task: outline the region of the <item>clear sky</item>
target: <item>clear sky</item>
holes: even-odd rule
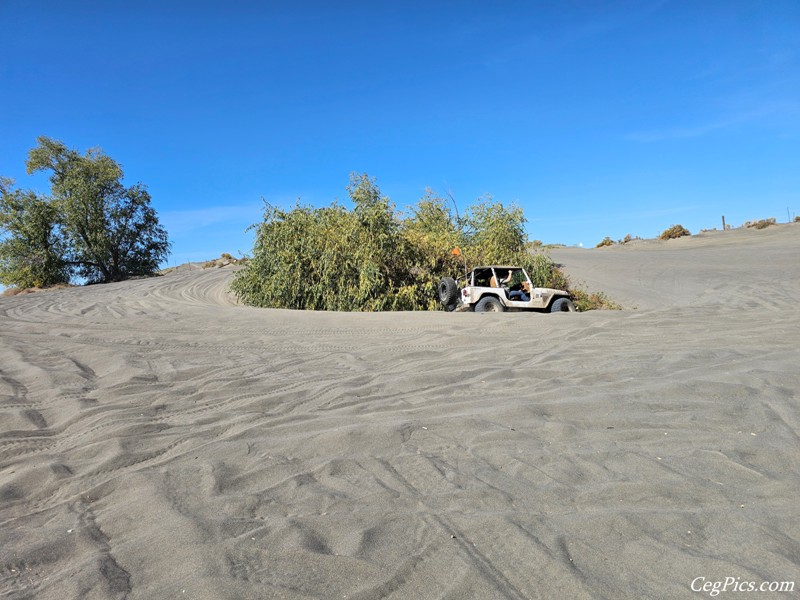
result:
[[[517,202],[526,212],[529,237],[551,243],[594,245],[605,237],[652,236],[678,222],[693,231],[720,226],[722,214],[735,226],[752,219],[800,214],[800,4],[799,0],[577,1],[308,1],[272,2],[0,0],[0,175],[15,178],[17,186],[47,192],[46,178],[25,175],[24,160],[40,134],[54,137],[81,151],[98,145],[124,166],[127,184],[144,182],[175,246],[169,264],[251,251],[252,237],[243,230],[261,218],[261,198],[288,208],[297,199],[318,206],[345,199],[350,172],[369,173],[399,208],[415,203],[427,187],[453,195],[462,209],[486,192],[503,203]]]

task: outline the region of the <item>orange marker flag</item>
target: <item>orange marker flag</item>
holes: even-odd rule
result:
[[[457,247],[453,249],[451,253],[456,256],[460,256],[461,254],[461,252],[459,248]]]

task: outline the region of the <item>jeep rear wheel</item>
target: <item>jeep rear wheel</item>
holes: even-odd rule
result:
[[[550,312],[574,312],[577,310],[572,302],[569,298],[560,297],[554,300],[551,305]]]
[[[475,312],[505,312],[505,306],[496,298],[492,296],[488,296],[481,299],[475,306]]]
[[[458,290],[456,282],[453,278],[445,277],[440,281],[438,291],[439,289],[439,297],[441,302],[446,306],[455,306],[458,296]]]

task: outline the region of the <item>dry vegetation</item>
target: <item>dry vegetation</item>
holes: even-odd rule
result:
[[[597,310],[595,309],[608,310],[621,310],[622,306],[610,298],[603,292],[589,292],[579,288],[571,287],[570,292],[577,311]]]
[[[690,231],[681,225],[677,224],[667,229],[660,234],[659,238],[663,240],[668,240],[691,235]]]
[[[743,226],[746,228],[764,229],[772,225],[776,225],[777,221],[775,217],[771,217],[771,218],[754,221],[749,221],[745,222]]]
[[[623,245],[635,240],[641,240],[640,236],[632,236],[631,234],[627,234],[624,238],[619,240],[615,241],[609,236],[607,236],[600,242],[596,246],[596,248],[606,247],[614,245],[619,244]]]
[[[11,297],[19,295],[24,295],[33,293],[63,289],[74,287],[73,285],[63,283],[51,286],[43,287],[27,287],[29,288],[12,287],[4,290],[0,296],[5,297]]]
[[[220,257],[205,262],[201,265],[203,269],[214,268],[220,268],[232,265],[242,265],[247,263],[248,258],[236,258],[228,253],[222,253]]]

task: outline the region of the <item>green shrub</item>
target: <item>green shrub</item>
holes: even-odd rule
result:
[[[381,195],[374,181],[365,175],[352,177],[348,190],[355,209],[349,210],[335,203],[327,207],[319,208],[297,205],[288,211],[266,204],[263,222],[257,226],[257,233],[251,261],[233,277],[232,289],[244,303],[258,306],[321,310],[362,311],[411,309],[420,308],[421,295],[411,276],[409,256],[413,250],[402,235],[390,201]]]
[[[679,225],[674,225],[661,233],[659,237],[663,240],[675,239],[681,237],[686,236],[690,236],[691,234],[689,230],[678,224]]]
[[[610,246],[614,245],[615,242],[608,236],[606,236],[603,240],[596,245],[596,248],[598,248]]]
[[[255,226],[257,234],[251,259],[234,277],[231,288],[243,303],[256,306],[339,311],[418,310],[441,309],[436,290],[441,277],[462,275],[466,268],[484,264],[512,264],[524,267],[536,286],[565,288],[567,282],[563,273],[544,252],[531,252],[528,247],[522,210],[514,205],[508,208],[486,196],[470,208],[462,218],[453,214],[446,201],[428,191],[405,219],[400,218],[390,200],[382,195],[374,179],[353,173],[348,191],[354,209],[349,210],[335,202],[327,207],[315,208],[298,204],[288,211],[266,204],[263,222]]]

